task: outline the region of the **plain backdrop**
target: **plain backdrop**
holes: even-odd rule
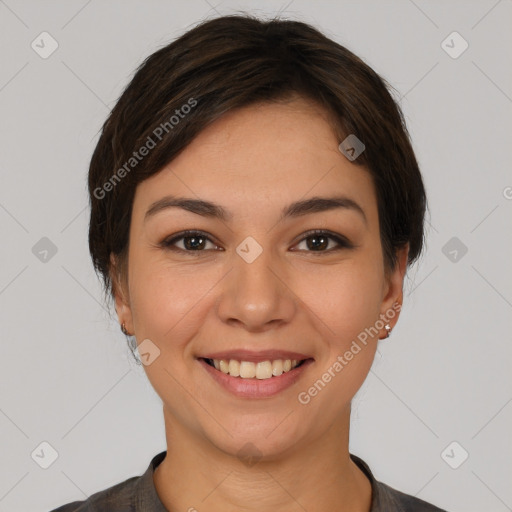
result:
[[[510,368],[512,364],[512,177],[511,168],[512,82],[512,4],[511,0],[451,1],[233,1],[211,0],[170,1],[0,0],[0,337],[0,512],[42,512],[91,494],[143,472],[155,454],[166,449],[161,404],[140,367],[135,366],[115,318],[108,314],[89,258],[87,241],[88,203],[85,174],[103,121],[142,60],[205,18],[241,11],[307,21],[356,53],[392,84],[404,112],[425,180],[430,205],[426,254],[409,272],[401,318],[389,341],[381,342],[375,364],[354,402],[350,450],[368,463],[379,480],[454,512],[502,512],[512,509],[512,390]]]

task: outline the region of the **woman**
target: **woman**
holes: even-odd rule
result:
[[[163,403],[167,450],[155,456],[144,474],[92,495],[87,501],[64,505],[56,511],[171,511],[334,510],[346,512],[435,511],[439,508],[376,481],[366,463],[349,452],[350,403],[370,370],[379,339],[387,338],[398,320],[403,298],[403,281],[408,266],[417,259],[423,247],[423,222],[426,203],[424,187],[403,119],[383,80],[356,56],[305,23],[289,21],[262,21],[246,16],[227,16],[204,22],[149,57],[140,67],[106,121],[90,165],[89,184],[91,207],[89,242],[93,262],[113,298],[122,331],[138,344],[138,353],[150,381]]]

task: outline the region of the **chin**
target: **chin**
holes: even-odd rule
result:
[[[290,425],[285,419],[289,413],[262,420],[255,417],[253,421],[239,421],[234,424],[224,423],[222,427],[214,428],[214,432],[208,432],[208,428],[203,431],[211,444],[228,455],[239,459],[246,464],[250,465],[246,460],[253,461],[258,460],[263,462],[278,459],[291,450],[296,451],[300,440],[304,437],[304,433],[299,432],[295,425]],[[290,419],[296,415],[291,414]]]

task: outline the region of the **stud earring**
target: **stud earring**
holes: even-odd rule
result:
[[[387,323],[384,327],[386,330],[386,336],[383,338],[379,338],[381,339],[385,339],[389,338],[390,334],[392,330],[391,326],[388,324]]]
[[[124,335],[128,336],[129,334],[126,329],[125,323],[123,322],[121,326],[121,331],[122,331]]]

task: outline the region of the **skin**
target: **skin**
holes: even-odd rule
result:
[[[372,489],[368,479],[349,458],[350,402],[368,374],[375,355],[378,339],[387,336],[384,328],[306,405],[297,400],[298,393],[308,390],[365,329],[373,325],[397,303],[401,305],[408,247],[399,251],[396,268],[386,272],[379,233],[377,202],[373,182],[367,170],[350,162],[338,149],[339,142],[320,107],[300,97],[285,104],[264,103],[231,112],[202,131],[179,156],[154,176],[137,185],[132,214],[127,276],[116,283],[115,302],[119,319],[139,342],[149,338],[160,350],[160,355],[144,370],[163,403],[168,454],[154,474],[155,488],[167,510],[223,512],[273,510],[318,512],[328,510],[369,512]],[[265,350],[273,348],[298,351],[316,359],[293,386],[268,399],[237,398],[216,383],[195,358],[213,351],[233,349]],[[169,194],[216,202],[234,215],[228,222],[173,207],[143,219],[151,204]],[[367,219],[353,209],[341,208],[308,214],[279,222],[281,209],[295,201],[315,196],[326,197],[343,194],[360,204]],[[185,239],[175,241],[176,252],[160,244],[186,229],[204,231],[209,235],[202,248],[185,252]],[[303,234],[312,229],[325,229],[346,237],[355,247],[340,247],[333,239],[316,251]],[[236,253],[237,246],[250,235],[262,246],[263,253],[250,265]],[[249,442],[259,461],[249,467],[236,453]],[[398,313],[389,322],[392,328],[398,319]]]

